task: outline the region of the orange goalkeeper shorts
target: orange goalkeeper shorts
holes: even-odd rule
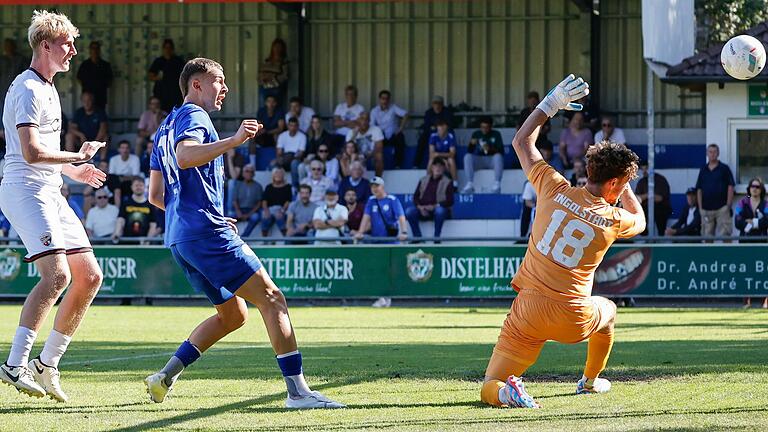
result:
[[[569,302],[556,301],[532,289],[523,289],[515,299],[504,323],[494,350],[495,361],[491,361],[486,376],[505,381],[508,375],[495,377],[494,363],[504,363],[501,357],[526,368],[535,363],[545,342],[551,340],[570,344],[585,340],[598,330],[604,328],[615,315],[615,305],[610,300],[595,296]]]

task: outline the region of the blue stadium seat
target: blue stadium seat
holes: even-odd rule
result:
[[[684,144],[666,145],[660,144],[655,146],[656,150],[655,159],[655,165],[657,169],[686,168],[700,168],[706,161],[706,144]],[[628,147],[634,151],[643,160],[647,160],[648,153],[646,145],[638,145],[630,144]]]
[[[453,219],[519,219],[521,212],[521,208],[522,202],[519,194],[456,194],[453,210]],[[412,194],[396,194],[405,208],[412,205]]]

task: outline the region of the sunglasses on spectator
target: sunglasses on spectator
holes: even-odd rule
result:
[[[602,127],[610,127],[613,125],[610,123],[604,123],[603,122]]]
[[[757,184],[753,184],[749,186],[752,188],[759,188],[757,189],[761,188],[761,185]]]
[[[316,167],[312,168],[311,167],[311,171],[322,171],[322,168]]]
[[[328,153],[328,150],[321,149],[317,151],[319,152],[317,153]]]
[[[96,196],[96,199],[106,199],[109,197],[105,196]]]

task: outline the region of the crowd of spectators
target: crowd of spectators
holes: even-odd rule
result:
[[[442,96],[435,95],[424,113],[416,144],[415,166],[427,172],[415,185],[412,200],[403,202],[386,192],[383,178],[385,147],[394,149],[394,167],[405,168],[406,146],[405,128],[410,122],[409,110],[397,104],[391,91],[382,89],[370,110],[360,103],[358,88],[349,84],[327,123],[299,97],[288,98],[290,62],[285,42],[278,38],[258,68],[259,106],[255,116],[265,127],[265,132],[238,149],[225,154],[225,213],[240,222],[242,236],[314,237],[306,242],[336,243],[345,239],[360,239],[365,236],[404,239],[409,231],[414,238],[422,237],[421,222],[434,221],[434,237],[440,237],[445,221],[452,217],[455,194],[459,189],[459,140],[456,135],[454,114]],[[138,117],[135,139],[113,142],[109,124],[109,94],[114,75],[111,64],[103,58],[100,41],[90,41],[87,58],[80,63],[76,74],[80,87],[80,107],[62,125],[62,148],[75,152],[87,140],[108,142],[92,161],[109,176],[101,189],[81,188],[82,204],[73,198],[66,183],[61,190],[91,236],[116,240],[162,236],[164,216],[147,203],[145,190],[155,133],[165,116],[183,101],[177,82],[185,61],[176,52],[173,40],[164,39],[161,54],[148,67],[147,78],[154,85],[145,111]],[[634,189],[647,212],[649,200],[653,199],[655,226],[647,228],[645,235],[690,236],[729,236],[735,227],[743,238],[768,235],[765,188],[759,177],[751,180],[746,197],[735,203],[733,173],[719,158],[719,148],[713,144],[707,147],[707,164],[701,168],[695,185],[687,190],[685,207],[673,209],[669,182],[659,171],[654,174],[654,196],[648,196],[648,169],[644,165]],[[588,182],[584,157],[589,146],[603,140],[626,144],[625,133],[610,116],[598,117],[586,99],[584,112],[570,113],[556,143],[549,141],[550,121],[543,126],[536,144],[544,159],[579,188]],[[462,159],[466,180],[460,192],[467,194],[477,191],[500,193],[507,149],[492,117],[481,117],[478,129],[473,131]],[[0,60],[0,94],[28,64],[12,39],[5,39]],[[527,236],[535,213],[536,194],[529,182],[522,188],[520,235]],[[270,183],[264,186],[256,180],[260,149],[274,147]],[[541,97],[531,90],[519,115],[518,126],[533,112]],[[482,169],[493,170],[493,183],[475,186],[475,172]],[[674,209],[679,220],[669,223]],[[0,218],[0,230],[10,231]]]

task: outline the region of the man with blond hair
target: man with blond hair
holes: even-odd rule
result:
[[[80,34],[66,16],[46,11],[34,11],[27,36],[33,52],[30,68],[18,75],[9,88],[4,107],[3,120],[7,145],[6,162],[0,192],[0,207],[18,233],[27,250],[25,262],[35,262],[41,278],[26,298],[7,361],[0,366],[0,380],[31,396],[40,397],[47,395],[62,403],[69,398],[60,388],[58,364],[101,284],[102,275],[83,226],[60,192],[63,175],[96,188],[101,187],[107,175],[90,164],[73,165],[89,161],[105,143],[86,141],[78,152],[60,151],[61,107],[53,79],[56,73],[69,71],[71,58],[78,54],[73,41]],[[30,352],[39,330],[56,301],[68,286],[68,291],[61,302],[56,315],[53,328],[39,356],[29,362]]]

